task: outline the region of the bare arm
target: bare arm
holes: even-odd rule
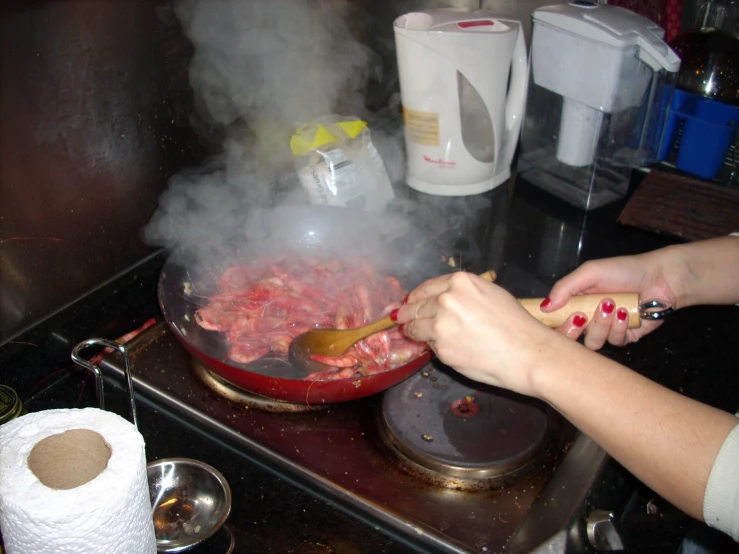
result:
[[[678,291],[678,308],[695,305],[729,305],[739,303],[739,237],[731,236],[670,247],[666,249],[676,260],[680,267]]]
[[[717,453],[730,431],[739,422],[733,415],[691,400],[665,388],[538,323],[505,291],[472,275],[456,273],[426,282],[408,296],[408,304],[399,309],[397,321],[403,324],[405,334],[414,339],[428,342],[441,360],[469,378],[539,398],[550,404],[646,484],[690,515],[701,519],[706,484]]]
[[[676,309],[694,305],[727,305],[739,303],[739,237],[729,236],[686,244],[676,245],[639,255],[609,258],[587,262],[575,271],[557,282],[550,293],[551,305],[544,308],[545,312],[562,306],[570,296],[585,292],[639,292],[645,301],[655,299],[665,301]]]
[[[584,293],[637,292],[642,301],[656,300],[676,309],[694,305],[739,304],[739,237],[723,237],[715,239],[673,246],[640,255],[609,258],[587,262],[555,284],[549,295],[549,301],[541,307],[546,312],[563,306],[571,296]],[[617,345],[633,342],[656,329],[662,321],[644,321],[639,329],[627,330],[625,319],[618,319],[618,311],[605,312],[601,309],[594,314],[576,314],[589,320],[585,330],[585,345],[592,349],[598,349],[606,342]],[[583,331],[582,325],[578,328],[571,317],[559,330],[572,338],[578,338]]]
[[[694,517],[703,520],[703,504],[707,481],[718,451],[729,433],[739,421],[732,415],[689,399],[665,388],[624,367],[574,344],[566,344],[559,339],[546,347],[554,350],[543,356],[552,361],[533,370],[534,394],[551,404],[634,474],[654,490]],[[641,255],[600,260],[586,264],[556,284],[550,295],[552,302],[548,309],[555,309],[572,295],[584,292],[638,292],[643,300],[659,300],[677,309],[695,305],[739,304],[739,237],[723,237],[715,239],[673,246]],[[661,322],[648,322],[639,329],[627,332],[625,322],[601,311],[586,316],[590,319],[584,343],[591,348],[599,348],[606,341],[616,344],[633,341],[656,328]],[[583,330],[570,327],[561,330],[574,338]]]
[[[532,393],[554,407],[649,487],[693,517],[702,520],[704,496],[709,475],[718,451],[729,433],[739,422],[733,415],[690,399],[657,384],[632,371],[561,336],[539,349],[539,355],[549,363],[536,363],[532,370]]]

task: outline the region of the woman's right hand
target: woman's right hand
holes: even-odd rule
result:
[[[542,305],[542,311],[547,312],[561,308],[573,295],[597,293],[638,293],[640,302],[656,300],[673,308],[677,307],[675,276],[681,274],[677,267],[682,263],[671,249],[663,249],[641,255],[618,257],[586,262],[573,272],[557,282]],[[584,333],[584,345],[593,350],[599,350],[606,342],[618,346],[635,342],[661,325],[662,321],[643,320],[640,328],[628,329],[628,314],[624,307],[616,306],[611,299],[606,297],[594,314],[572,314],[559,330],[574,340]]]
[[[421,284],[409,294],[404,303],[395,314],[395,320],[403,329],[404,336],[428,344],[441,361],[467,377],[476,381],[509,389],[522,394],[534,394],[531,377],[534,368],[542,366],[541,352],[557,343],[564,343],[567,347],[576,346],[537,321],[507,291],[470,273],[457,272],[436,277]]]

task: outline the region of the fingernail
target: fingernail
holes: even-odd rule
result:
[[[587,320],[585,316],[577,314],[573,319],[573,324],[577,327],[582,327],[586,324]]]
[[[393,322],[397,321],[398,313],[399,310],[397,309],[393,309],[390,313],[390,317]]]
[[[404,298],[402,303],[405,304],[407,304],[409,296],[409,294],[407,294]]]
[[[602,303],[602,310],[604,314],[611,314],[613,311],[615,307],[614,303],[609,301],[606,301]]]
[[[542,308],[546,308],[550,306],[551,305],[551,301],[549,297],[547,297],[541,302],[540,307]]]
[[[400,334],[404,334],[404,324],[399,324],[398,326]]]
[[[627,319],[628,315],[627,309],[621,308],[619,310],[618,308],[616,315],[618,320],[623,322]]]

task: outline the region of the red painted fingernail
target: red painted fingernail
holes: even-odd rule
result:
[[[580,315],[576,315],[573,319],[573,324],[577,327],[582,327],[586,324],[587,320],[586,316]]]
[[[549,297],[547,297],[541,302],[540,307],[542,308],[546,308],[551,305],[551,301]]]
[[[409,294],[407,294],[404,298],[402,303],[405,304],[408,302]]]
[[[602,309],[602,310],[604,314],[611,314],[613,311],[615,307],[614,303],[609,301],[603,302]]]
[[[398,313],[399,310],[397,309],[393,309],[390,313],[390,317],[393,322],[397,321]]]
[[[622,308],[621,308],[617,310],[617,319],[622,322],[626,320],[628,316],[628,313],[626,309]]]

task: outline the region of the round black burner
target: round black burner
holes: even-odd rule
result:
[[[330,408],[330,404],[309,405],[303,404],[297,404],[261,396],[244,390],[240,388],[212,372],[196,360],[192,358],[191,365],[193,370],[203,383],[209,387],[221,397],[248,407],[265,411],[283,413],[288,412],[292,413],[316,411],[321,411]]]
[[[485,479],[496,478],[521,469],[543,452],[549,438],[550,421],[549,411],[543,403],[504,390],[475,383],[446,368],[440,369],[430,364],[410,378],[385,393],[381,409],[380,423],[385,442],[399,453],[424,468],[448,476],[465,479]]]

